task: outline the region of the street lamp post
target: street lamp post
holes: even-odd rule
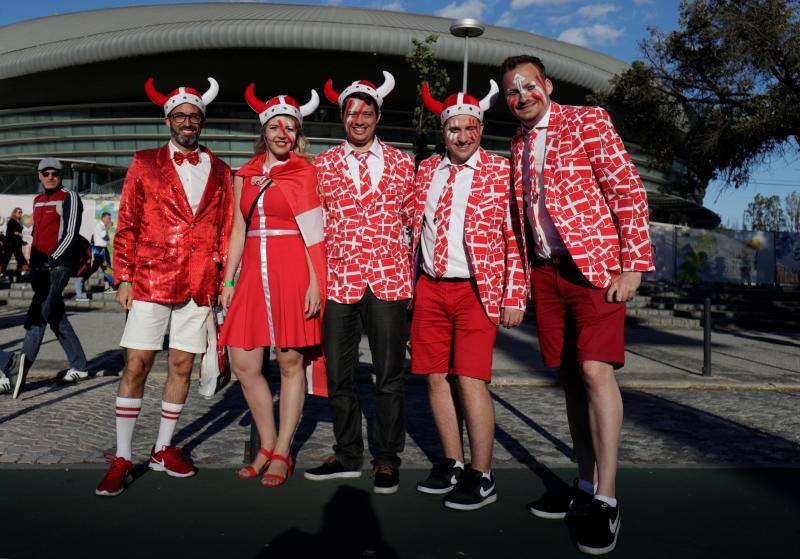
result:
[[[462,92],[467,93],[468,61],[469,38],[481,36],[484,32],[485,28],[478,20],[471,18],[463,18],[453,21],[450,27],[451,34],[457,37],[463,37],[465,41],[464,52],[464,64],[463,73]]]

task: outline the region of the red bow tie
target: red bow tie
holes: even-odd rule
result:
[[[199,163],[199,152],[195,151],[185,154],[175,151],[173,157],[176,164],[180,166],[186,160],[190,164],[194,166]]]

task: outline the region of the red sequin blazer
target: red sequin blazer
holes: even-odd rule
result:
[[[137,151],[125,178],[118,216],[118,224],[113,247],[113,267],[117,281],[133,282],[133,300],[170,304],[183,303],[192,298],[198,306],[209,306],[209,301],[216,302],[227,254],[227,245],[232,223],[232,192],[230,167],[205,148],[211,159],[209,178],[197,211],[193,213],[180,180],[170,159],[168,145],[161,148]]]

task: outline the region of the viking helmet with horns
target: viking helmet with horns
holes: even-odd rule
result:
[[[251,83],[247,88],[245,92],[245,99],[251,109],[258,113],[261,124],[264,125],[271,118],[278,115],[287,115],[295,117],[302,126],[303,118],[313,113],[319,105],[319,98],[317,92],[312,89],[310,100],[305,104],[301,106],[293,97],[286,95],[279,95],[272,98],[265,102],[257,98],[254,91],[255,84]]]
[[[168,116],[173,109],[180,104],[187,103],[191,104],[199,108],[205,116],[207,106],[215,99],[219,91],[219,86],[217,81],[211,77],[207,78],[210,85],[208,89],[205,93],[201,94],[193,88],[187,87],[180,87],[165,95],[157,91],[154,86],[154,81],[153,77],[149,77],[145,84],[145,91],[152,102],[156,104],[164,107],[165,116]]]
[[[426,108],[435,114],[440,116],[441,122],[444,123],[450,118],[457,115],[475,116],[478,120],[483,121],[483,113],[490,108],[495,101],[499,90],[497,83],[493,80],[490,80],[490,91],[484,98],[480,100],[468,93],[455,93],[450,95],[442,102],[435,100],[431,94],[427,83],[423,83],[421,94],[423,102]]]
[[[343,109],[343,103],[346,98],[352,94],[359,92],[367,94],[375,100],[379,108],[382,106],[383,101],[391,92],[395,86],[395,81],[393,75],[386,71],[383,71],[384,81],[382,85],[376,86],[372,83],[365,80],[356,81],[347,86],[340,94],[333,89],[331,78],[327,81],[324,87],[324,93],[326,98],[330,101],[339,105],[340,109]]]

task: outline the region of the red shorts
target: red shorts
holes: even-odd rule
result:
[[[471,280],[438,280],[422,275],[416,284],[414,309],[411,327],[411,373],[416,374],[449,373],[471,377],[490,382],[491,377],[493,350],[498,328],[488,317],[483,308],[475,282]]]
[[[562,365],[591,360],[609,363],[616,369],[624,366],[624,337],[625,303],[608,303],[605,298],[607,289],[597,288],[588,282],[569,257],[562,257],[557,261],[545,261],[533,264],[532,290],[540,349],[546,367],[557,368]]]

